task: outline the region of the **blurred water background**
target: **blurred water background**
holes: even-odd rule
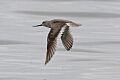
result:
[[[120,80],[120,0],[0,0],[0,80]],[[45,20],[50,20],[52,19],[66,19],[74,21],[83,25],[83,26],[75,28],[71,28],[71,31],[74,38],[74,45],[71,51],[67,52],[64,48],[59,38],[57,48],[56,53],[50,62],[45,66],[44,64],[46,52],[47,36],[49,29],[44,27],[38,28],[31,27],[40,23]]]

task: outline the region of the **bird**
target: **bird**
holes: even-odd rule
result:
[[[42,24],[33,26],[33,27],[37,27],[42,26],[50,28],[50,32],[48,33],[47,42],[47,49],[46,56],[45,65],[49,62],[55,53],[56,49],[57,42],[57,38],[60,33],[62,30],[63,28],[63,31],[61,35],[61,40],[63,45],[68,52],[72,47],[73,45],[73,38],[70,31],[70,27],[72,26],[73,28],[73,26],[78,27],[76,26],[80,26],[82,25],[69,20],[58,19],[54,19],[52,20],[43,21]]]

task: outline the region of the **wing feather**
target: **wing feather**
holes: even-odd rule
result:
[[[65,48],[65,49],[69,51],[72,47],[73,43],[73,39],[72,35],[71,35],[69,30],[69,26],[65,26],[64,32],[63,33],[61,37],[62,42]]]
[[[45,64],[46,64],[50,61],[56,50],[57,38],[58,35],[60,31],[60,29],[57,30],[51,29],[48,35],[47,42],[47,51]]]

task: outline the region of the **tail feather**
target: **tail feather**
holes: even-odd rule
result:
[[[77,27],[82,25],[77,23],[71,22],[70,23],[66,23],[68,26]]]

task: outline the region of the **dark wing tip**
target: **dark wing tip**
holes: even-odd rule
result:
[[[50,61],[52,57],[51,56],[48,60],[48,57],[46,57],[45,66],[48,62],[49,64],[49,60]]]
[[[72,49],[72,46],[68,47],[65,46],[65,48],[68,52],[69,51]]]
[[[47,65],[48,61],[45,61],[45,65]]]
[[[66,48],[67,51],[70,51],[72,49],[70,48]]]

